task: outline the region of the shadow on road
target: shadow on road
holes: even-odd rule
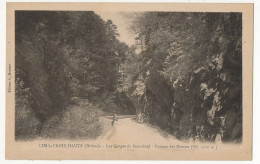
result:
[[[155,133],[159,133],[160,135],[166,139],[170,139],[168,138],[173,136],[171,135],[167,132],[163,130],[159,127],[155,125],[154,125],[144,122],[141,123],[136,121],[136,118],[132,118],[131,120],[137,123],[145,125],[149,127],[154,130]]]
[[[115,122],[114,126],[112,126],[112,116],[108,116],[102,117],[99,118],[99,121],[102,126],[103,131],[101,136],[97,139],[104,140],[109,140],[113,138],[115,139],[132,140],[138,139],[139,140],[141,138],[145,140],[149,138],[153,140],[153,139],[158,140],[156,139],[162,140],[169,141],[173,139],[176,140],[176,138],[165,131],[164,131],[157,126],[152,125],[147,123],[140,123],[136,122],[136,116],[130,115],[132,116],[118,116],[119,120]],[[130,138],[128,137],[131,136]]]

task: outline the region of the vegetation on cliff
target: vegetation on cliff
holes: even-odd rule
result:
[[[35,11],[16,11],[15,18],[15,46],[16,86],[15,131],[16,139],[31,139],[36,137],[73,139],[94,138],[102,133],[102,128],[99,123],[98,117],[104,115],[110,115],[114,112],[124,115],[137,114],[137,122],[147,122],[158,126],[162,129],[174,135],[180,140],[187,141],[191,139],[202,141],[215,141],[217,136],[221,136],[223,142],[242,142],[242,13],[157,12],[141,12],[133,13],[134,17],[131,29],[136,35],[136,44],[131,46],[126,45],[118,40],[118,30],[111,20],[104,21],[95,12]]]
[[[152,124],[158,125],[169,132],[175,134],[180,140],[187,140],[191,139],[203,141],[214,141],[217,135],[221,135],[223,141],[241,142],[242,136],[242,44],[241,40],[242,34],[242,15],[239,13],[193,13],[148,12],[144,13],[138,13],[132,28],[137,34],[136,39],[141,52],[137,58],[141,58],[138,68],[132,68],[131,73],[136,72],[125,84],[131,83],[127,89],[128,93],[132,98],[138,111],[138,121],[146,121]]]
[[[73,133],[78,130],[74,137],[95,137],[99,132],[99,128],[97,116],[103,113],[110,113],[114,111],[129,114],[135,112],[135,109],[124,94],[117,91],[121,76],[120,69],[120,65],[123,61],[128,51],[128,46],[118,40],[117,27],[113,24],[111,20],[105,21],[93,12],[87,12],[21,11],[16,11],[15,18],[15,39],[16,91],[16,138],[27,139],[33,138],[37,136],[46,136],[51,137],[51,133],[55,138],[57,132],[63,131],[64,136],[70,137],[69,132]],[[84,136],[79,130],[80,123],[86,127],[93,127],[91,128],[85,128]],[[88,118],[81,117],[75,118],[80,113]],[[72,121],[70,125],[72,128],[67,128],[68,121]],[[87,134],[88,133],[95,133],[93,135]],[[70,120],[68,115],[72,115]],[[73,121],[78,121],[78,123],[73,123]]]

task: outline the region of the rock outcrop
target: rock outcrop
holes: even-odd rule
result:
[[[145,31],[139,32],[140,38],[144,39],[143,43],[145,48],[141,53],[143,57],[142,66],[142,70],[138,75],[128,93],[137,111],[137,121],[141,122],[145,121],[159,126],[163,129],[173,134],[181,140],[215,141],[221,138],[222,142],[242,142],[242,136],[242,44],[241,40],[242,34],[242,15],[238,13],[214,13],[210,14],[200,13],[145,13],[140,20],[139,29],[145,29]],[[175,21],[182,18],[182,21]]]

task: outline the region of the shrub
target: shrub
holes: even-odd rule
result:
[[[24,84],[23,81],[18,78],[17,77],[16,84],[16,90],[15,109],[15,137],[16,141],[18,139],[28,140],[36,137],[37,136],[40,125],[40,123],[38,119],[35,116],[30,106],[29,101],[30,97],[29,90],[28,88],[24,88]]]
[[[66,110],[59,116],[53,116],[52,118],[48,119],[43,128],[42,135],[43,137],[48,138],[70,139],[91,139],[95,138],[101,134],[101,130],[102,130],[101,126],[98,121],[99,111],[92,105],[86,101],[80,103],[80,105],[71,106]]]

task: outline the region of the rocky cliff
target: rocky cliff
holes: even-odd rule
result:
[[[171,133],[182,140],[186,140],[215,141],[217,135],[220,135],[223,142],[242,142],[242,44],[241,40],[242,34],[242,15],[238,13],[170,13],[148,12],[139,16],[135,23],[135,28],[139,35],[137,39],[141,40],[143,50],[140,55],[142,57],[140,69],[133,80],[133,84],[127,92],[134,104],[137,111],[137,121],[141,122],[145,121],[157,125]]]

